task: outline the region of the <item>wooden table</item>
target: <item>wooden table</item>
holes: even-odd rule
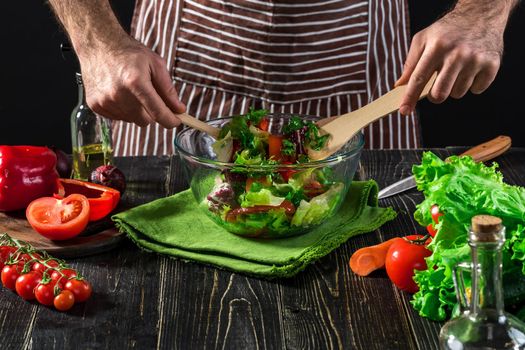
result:
[[[70,261],[94,285],[94,296],[84,304],[77,305],[68,313],[60,313],[32,302],[25,302],[15,294],[2,288],[0,292],[0,349],[174,349],[198,349],[203,348],[248,349],[438,349],[437,339],[441,324],[421,318],[411,307],[409,295],[396,290],[383,271],[366,278],[355,276],[347,265],[352,253],[359,248],[380,242],[395,236],[425,231],[411,218],[415,207],[422,199],[420,192],[412,191],[380,201],[381,206],[393,206],[399,213],[398,217],[376,231],[355,237],[292,279],[268,281],[220,270],[194,263],[186,263],[150,253],[143,253],[127,239],[113,251]],[[132,206],[180,191],[186,187],[178,158],[152,158],[117,158],[118,165],[128,176],[128,189],[124,200]],[[412,164],[419,162],[422,150],[409,151],[364,151],[358,176],[362,179],[374,179],[383,187],[410,174]],[[513,149],[497,159],[508,183],[525,185],[525,149]],[[442,156],[460,153],[461,149],[432,150]]]

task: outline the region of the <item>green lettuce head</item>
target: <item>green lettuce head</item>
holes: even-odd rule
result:
[[[417,205],[413,218],[424,227],[432,223],[430,208],[437,204],[444,215],[440,217],[436,235],[428,247],[433,253],[426,259],[428,269],[416,272],[414,278],[420,289],[413,297],[412,304],[421,316],[440,321],[449,318],[457,302],[452,277],[453,267],[460,262],[470,262],[470,248],[467,242],[467,235],[472,217],[479,214],[488,214],[501,218],[506,229],[507,240],[503,250],[503,277],[506,307],[508,302],[519,303],[525,300],[525,292],[518,291],[512,285],[524,282],[525,238],[523,226],[525,222],[525,188],[514,186],[505,183],[496,163],[490,166],[475,162],[470,156],[452,156],[445,162],[432,152],[425,152],[421,165],[413,166],[413,172],[419,190],[425,194],[425,200]]]

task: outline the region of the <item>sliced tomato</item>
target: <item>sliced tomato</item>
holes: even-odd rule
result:
[[[33,229],[45,237],[52,240],[65,240],[76,236],[84,230],[89,220],[90,204],[88,200],[84,195],[78,194],[72,194],[63,199],[59,199],[52,197],[41,197],[31,202],[26,209],[26,217]]]
[[[283,136],[279,135],[274,135],[270,134],[269,137],[268,142],[269,150],[268,150],[270,158],[274,159],[275,160],[281,160],[282,158],[281,150],[282,148]]]
[[[269,125],[269,120],[266,118],[262,118],[260,122],[259,123],[258,128],[264,131],[268,131]]]
[[[59,178],[58,193],[53,196],[56,198],[63,198],[72,194],[79,194],[84,195],[88,199],[90,207],[90,212],[89,221],[95,221],[103,218],[113,211],[118,204],[120,199],[120,193],[118,190],[105,186],[81,180]]]
[[[288,182],[291,177],[297,172],[298,172],[297,170],[289,169],[283,168],[285,169],[280,170],[279,172],[283,178],[285,182]],[[283,161],[282,164],[289,165],[293,164],[292,162],[288,161]]]
[[[312,198],[326,192],[326,190],[323,185],[322,185],[317,181],[313,180],[303,186],[305,195],[306,195],[310,198]]]
[[[226,221],[233,222],[237,221],[237,217],[241,215],[260,213],[265,213],[271,210],[280,209],[284,209],[287,215],[292,215],[295,213],[296,209],[292,202],[288,201],[289,200],[285,200],[278,206],[262,205],[258,205],[251,207],[243,207],[234,209],[229,211],[226,215]]]

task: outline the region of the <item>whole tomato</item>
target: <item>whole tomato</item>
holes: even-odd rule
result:
[[[29,273],[23,274],[18,277],[16,281],[15,286],[16,291],[19,296],[26,300],[31,300],[35,299],[35,295],[34,291],[37,286],[40,282],[43,276],[38,272],[34,271],[30,271]]]
[[[70,309],[74,304],[75,303],[75,299],[74,295],[71,291],[67,290],[62,290],[54,299],[54,305],[57,310],[62,311],[66,311]]]
[[[1,246],[0,249],[0,269],[2,269],[3,268],[6,261],[13,255],[14,255],[17,249],[15,247],[7,246]]]
[[[54,281],[63,284],[61,285],[65,285],[68,280],[77,276],[77,271],[73,269],[66,268],[59,271],[58,270],[54,270],[51,274],[50,278]]]
[[[75,302],[83,302],[87,300],[91,296],[92,292],[92,287],[88,281],[74,278],[67,281],[64,287],[65,290],[69,290],[74,294],[75,298]]]
[[[416,235],[411,235],[395,241],[388,250],[385,262],[386,271],[391,281],[400,289],[410,293],[414,293],[418,291],[418,287],[413,279],[414,274],[414,270],[423,270],[427,268],[425,258],[431,255],[431,251],[426,248],[431,239],[423,241],[426,236]]]
[[[39,303],[45,305],[50,306],[54,305],[55,292],[55,288],[61,290],[62,286],[54,281],[50,281],[46,283],[40,283],[35,289],[35,297]]]
[[[17,279],[20,275],[23,269],[23,267],[17,264],[12,264],[14,265],[5,265],[2,270],[1,275],[1,279],[3,286],[9,289],[14,290],[15,290],[15,286]]]

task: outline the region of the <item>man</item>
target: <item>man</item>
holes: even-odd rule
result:
[[[368,148],[414,148],[419,146],[418,122],[414,110],[419,94],[432,73],[439,72],[428,98],[438,104],[449,97],[460,98],[470,91],[476,94],[483,92],[493,81],[499,68],[503,49],[503,35],[509,16],[519,0],[458,0],[454,8],[433,24],[414,36],[409,49],[408,21],[406,0],[167,0],[137,0],[132,26],[132,38],[121,28],[107,0],[50,0],[51,5],[67,32],[80,61],[88,104],[98,113],[114,120],[113,137],[117,156],[171,154],[173,149],[174,128],[180,124],[177,114],[185,111],[201,119],[245,113],[250,106],[277,112],[311,114],[327,117],[354,110],[385,93],[395,84],[409,84],[398,112],[382,119],[364,129]]]

